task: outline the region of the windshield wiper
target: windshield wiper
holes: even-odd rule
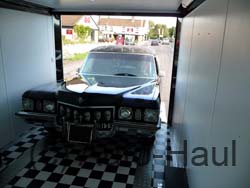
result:
[[[128,73],[116,73],[118,74],[114,74],[114,76],[125,76],[138,77],[136,75]]]

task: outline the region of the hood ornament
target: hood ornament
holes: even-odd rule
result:
[[[80,105],[83,104],[84,100],[85,101],[87,100],[82,97],[79,97],[78,100],[78,102]]]

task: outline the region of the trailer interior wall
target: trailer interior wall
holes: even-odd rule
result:
[[[250,151],[249,147],[250,139],[250,134],[249,130],[250,122],[250,42],[250,0],[206,0],[200,7],[183,19],[181,35],[179,60],[174,111],[173,127],[175,135],[174,140],[175,144],[173,150],[183,150],[183,140],[187,140],[188,161],[187,172],[190,187],[195,188],[223,188],[221,187],[233,188],[237,187],[244,188],[250,188],[250,182],[249,176],[250,172]],[[192,153],[192,150],[197,147],[205,147],[208,151],[208,166],[196,166],[191,163],[191,159],[199,154],[205,154],[201,151]],[[224,158],[224,147],[228,147],[228,166],[216,166],[212,161],[212,147],[216,147],[216,158],[220,163]],[[236,140],[236,166],[232,166],[232,140]],[[179,162],[183,160],[183,155],[178,155]],[[204,158],[200,156],[196,161],[202,162]]]
[[[21,109],[21,96],[24,91],[43,84],[56,81],[56,76],[54,52],[54,41],[53,22],[52,17],[24,12],[0,8],[0,113],[0,147],[2,147],[14,140],[30,126],[13,114]]]

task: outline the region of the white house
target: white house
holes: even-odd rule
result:
[[[87,15],[83,16],[79,15],[75,16],[76,15],[64,15],[61,17],[62,21],[62,36],[65,36],[65,38],[70,40],[74,40],[77,38],[76,34],[73,29],[74,25],[80,25],[89,26],[92,30],[91,34],[88,39],[89,41],[93,41],[98,42],[98,32],[99,28],[97,24],[99,20],[99,16],[91,16]]]
[[[121,35],[125,38],[129,38],[133,37],[134,39],[135,40],[142,41],[146,38],[149,31],[149,28],[148,21],[144,20],[135,19],[134,17],[123,19],[125,18],[119,18],[111,17],[113,18],[107,17],[101,17],[99,21],[100,37],[107,38],[114,37],[114,39],[117,35]]]

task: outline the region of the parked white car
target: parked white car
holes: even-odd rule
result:
[[[163,39],[162,44],[163,45],[169,45],[170,42],[169,39]]]

